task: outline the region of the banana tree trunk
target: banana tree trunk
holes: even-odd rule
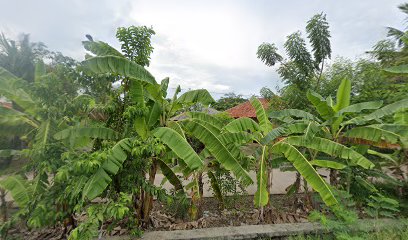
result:
[[[7,215],[7,203],[5,198],[6,194],[6,191],[4,189],[0,189],[0,194],[1,208],[1,212],[3,223],[7,221],[8,216]]]
[[[293,205],[295,210],[296,210],[301,206],[300,201],[298,196],[299,194],[301,183],[301,174],[298,172],[296,172],[296,179],[294,185],[295,191],[294,189],[294,194]]]
[[[198,218],[202,216],[202,202],[204,190],[203,174],[201,171],[198,175],[198,179],[199,195],[199,199],[197,204],[198,210]]]
[[[329,174],[330,181],[330,185],[334,187],[337,186],[337,170],[331,169],[330,170],[330,176]]]
[[[267,172],[267,186],[268,198],[268,202],[267,206],[271,209],[272,209],[271,197],[272,185],[273,171],[274,170],[268,167]]]
[[[153,197],[150,193],[146,191],[143,203],[143,221],[146,227],[148,225],[150,218],[150,213],[152,209],[153,205]],[[157,170],[157,163],[153,158],[151,167],[149,171],[149,183],[152,185],[154,185],[155,178]]]

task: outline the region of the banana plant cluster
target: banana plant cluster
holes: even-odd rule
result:
[[[131,161],[132,142],[136,139],[147,142],[150,138],[157,138],[166,146],[165,150],[149,157],[147,164],[152,166],[149,171],[149,183],[153,185],[156,173],[159,169],[176,190],[184,190],[184,187],[173,168],[177,167],[183,174],[184,179],[192,176],[196,180],[195,176],[205,170],[206,164],[204,155],[210,155],[224,168],[234,173],[237,178],[247,185],[253,182],[246,171],[237,159],[239,150],[234,147],[234,135],[220,135],[220,122],[215,118],[203,113],[191,113],[191,117],[181,121],[177,121],[172,119],[176,114],[197,104],[205,106],[214,101],[209,93],[204,89],[185,92],[179,97],[181,89],[177,88],[172,98],[168,99],[167,94],[169,79],[165,79],[159,84],[147,70],[122,56],[119,52],[104,43],[86,41],[83,46],[95,55],[88,57],[83,63],[86,68],[96,74],[111,74],[116,76],[122,83],[125,89],[124,94],[124,99],[128,99],[125,112],[130,118],[132,126],[127,135],[118,133],[111,129],[104,127],[72,126],[56,134],[55,138],[62,141],[71,141],[76,138],[89,137],[117,142],[109,151],[105,159],[87,181],[82,192],[83,199],[92,200],[102,195],[114,178],[120,171],[125,161]],[[186,136],[194,137],[204,144],[205,148],[203,153],[197,153],[189,143]],[[143,214],[147,220],[151,207],[152,195],[147,191],[142,200],[144,205]],[[173,158],[178,159],[175,167],[174,165]]]
[[[317,93],[310,91],[307,94],[308,100],[312,103],[316,110],[317,116],[304,111],[293,109],[272,112],[269,116],[281,122],[283,127],[287,126],[300,136],[286,137],[285,142],[308,149],[310,162],[313,166],[331,169],[331,183],[336,184],[336,172],[339,170],[345,170],[348,176],[346,180],[347,189],[349,190],[352,176],[352,168],[357,167],[364,169],[372,169],[376,166],[363,155],[370,155],[371,151],[356,149],[360,140],[364,140],[366,144],[375,147],[388,146],[387,144],[397,144],[403,147],[406,143],[407,125],[403,124],[383,124],[381,119],[407,108],[408,104],[408,98],[383,107],[381,101],[365,102],[350,105],[351,89],[351,84],[349,80],[343,80],[338,89],[335,104],[331,97],[324,99]]]

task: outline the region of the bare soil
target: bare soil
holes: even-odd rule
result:
[[[243,195],[226,197],[224,207],[221,207],[218,201],[214,198],[204,198],[200,212],[200,217],[196,220],[189,219],[188,210],[188,206],[181,207],[176,205],[168,205],[155,201],[153,210],[151,214],[150,225],[144,231],[197,229],[200,228],[251,225],[306,222],[308,213],[311,209],[306,207],[303,203],[303,195],[298,196],[272,195],[270,207],[265,207],[263,217],[263,221],[260,221],[260,211],[254,207],[253,200],[253,196]],[[40,239],[49,240],[66,239],[68,229],[61,226],[46,229],[29,231],[22,226],[17,228],[10,230],[8,239],[24,239],[29,240]],[[115,227],[108,235],[104,229],[104,235],[115,236],[130,234],[124,227]]]

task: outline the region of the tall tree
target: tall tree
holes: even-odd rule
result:
[[[9,39],[2,33],[0,36],[0,66],[7,70],[16,76],[30,82],[34,82],[34,76],[35,62],[43,59],[49,52],[44,44],[40,42],[30,42],[29,34],[21,34],[18,40],[13,40]]]
[[[319,87],[325,59],[330,59],[331,55],[330,35],[329,26],[325,14],[321,13],[315,15],[307,22],[306,31],[309,42],[312,47],[311,51],[308,50],[305,40],[300,31],[290,34],[287,38],[284,44],[285,51],[288,58],[287,60],[279,53],[277,48],[274,44],[268,43],[263,43],[258,47],[257,56],[268,66],[273,66],[280,62],[280,65],[277,71],[283,80],[287,85],[283,90],[283,94],[288,100],[288,104],[292,107],[305,107],[306,100],[301,93],[310,88],[318,89]]]
[[[222,97],[212,104],[212,107],[219,111],[224,111],[228,109],[236,106],[242,103],[247,101],[247,99],[243,98],[243,96],[238,94],[238,95],[232,92],[231,93],[227,93]]]

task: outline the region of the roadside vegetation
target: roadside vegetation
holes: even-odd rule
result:
[[[208,180],[220,210],[231,208],[232,202],[240,200],[248,186],[255,183],[258,191],[251,197],[258,223],[267,223],[276,210],[271,197],[273,171],[277,169],[295,172],[296,179],[287,190],[287,196],[291,198],[295,212],[302,210],[308,214],[310,219],[339,230],[334,233],[336,238],[347,236],[354,239],[386,239],[391,235],[398,239],[407,239],[407,229],[396,232],[380,231],[356,236],[346,231],[358,218],[405,218],[408,213],[408,32],[390,27],[386,38],[375,45],[366,58],[354,61],[341,58],[331,59],[330,30],[325,13],[314,15],[307,23],[305,32],[298,31],[288,36],[282,52],[273,43],[262,43],[256,56],[268,66],[275,67],[285,85],[276,93],[265,87],[260,92],[261,97],[269,100],[270,106],[264,107],[257,96],[246,99],[232,92],[216,101],[205,88],[182,92],[180,86],[170,92],[169,78],[157,79],[147,70],[153,50],[151,39],[156,33],[153,29],[143,26],[119,27],[115,33],[122,49],[117,49],[88,35],[82,43],[87,52],[83,61],[79,62],[60,53],[51,51],[42,43],[32,43],[26,34],[16,41],[0,35],[0,95],[4,102],[0,107],[0,168],[1,238],[17,238],[16,229],[34,231],[45,229],[62,229],[60,238],[77,239],[91,239],[111,234],[119,226],[126,234],[141,236],[144,230],[152,227],[152,213],[155,202],[167,207],[174,216],[184,216],[193,222],[208,214],[204,210],[204,178]],[[248,100],[256,111],[256,118],[230,118],[224,111]],[[154,183],[159,173],[173,186],[170,191]],[[18,209],[11,212],[5,195],[10,195]],[[211,106],[221,113],[209,114],[202,110]],[[408,15],[408,3],[398,7]],[[256,179],[251,178],[250,172],[256,172]],[[329,173],[325,180],[322,171]],[[308,237],[292,239],[316,239]],[[182,119],[176,117],[185,114]]]

